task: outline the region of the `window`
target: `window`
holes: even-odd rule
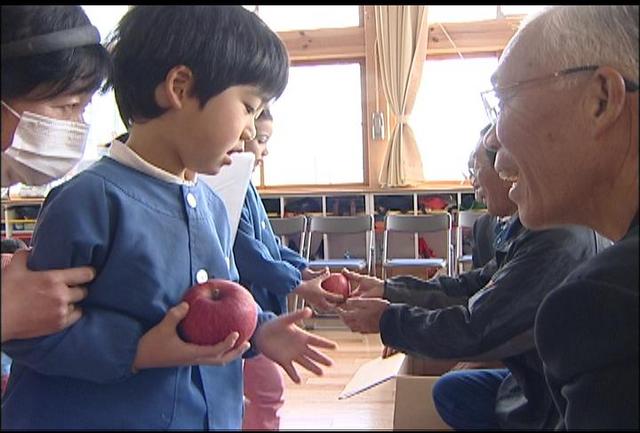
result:
[[[103,95],[99,91],[95,93],[90,104],[86,108],[84,115],[85,121],[91,125],[87,144],[83,161],[78,168],[82,168],[98,158],[98,147],[107,143],[117,136],[127,131],[120,118],[113,91],[112,90]],[[82,6],[93,25],[97,27],[104,43],[121,18],[129,10],[127,5],[91,5],[89,6]]]
[[[274,119],[273,134],[268,146],[269,154],[265,159],[263,169],[266,186],[287,185],[358,183],[364,182],[361,63],[336,63],[320,65],[291,66],[288,85],[283,95],[271,107]]]
[[[468,156],[477,143],[480,131],[488,122],[481,101],[480,92],[491,87],[490,77],[497,67],[497,57],[436,60],[427,60],[424,66],[422,79],[410,121],[422,157],[425,181],[464,180],[467,169]]]
[[[494,5],[430,5],[428,8],[428,16],[427,18],[430,23],[441,23],[464,22],[487,20],[496,19],[501,15],[505,16],[514,15],[526,15],[538,12],[547,6],[535,5],[528,6],[522,5],[504,5],[500,6]]]
[[[442,5],[428,5],[427,21],[431,23],[439,22],[443,23],[477,21],[482,20],[495,19],[497,15],[497,6],[493,5],[482,5],[478,6],[470,5],[459,6],[449,5],[444,6]]]
[[[359,6],[355,5],[341,6],[336,5],[328,6],[266,6],[260,5],[252,8],[251,6],[247,7],[250,10],[256,10],[258,15],[275,31],[285,31],[306,29],[357,27],[360,25],[359,12]]]
[[[500,7],[503,15],[507,16],[510,15],[528,15],[536,13],[549,6],[535,5],[528,6],[524,5],[504,5]]]

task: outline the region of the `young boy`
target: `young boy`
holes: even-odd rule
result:
[[[263,310],[271,311],[279,315],[286,312],[287,294],[294,293],[301,296],[314,307],[323,310],[330,309],[343,300],[341,296],[324,290],[320,284],[329,275],[328,270],[316,272],[309,269],[307,261],[297,253],[280,244],[273,232],[265,209],[254,185],[250,183],[247,192],[234,245],[234,253],[241,283],[251,291],[254,297]],[[284,381],[280,370],[273,361],[262,355],[245,360],[244,371],[244,393],[246,397],[243,430],[279,430],[279,417],[277,413],[284,403]],[[255,167],[259,165],[267,154],[267,145],[272,133],[273,119],[269,110],[265,109],[255,122],[256,130],[255,139],[245,142],[245,151],[252,152],[255,156]]]
[[[121,114],[128,122],[130,136],[126,144],[115,141],[109,155],[48,194],[36,228],[29,265],[36,270],[91,264],[96,270],[96,279],[89,285],[83,318],[67,330],[47,337],[11,342],[5,349],[15,361],[3,405],[2,428],[41,429],[240,429],[242,402],[242,362],[239,356],[249,348],[248,342],[232,350],[239,333],[233,332],[222,343],[202,349],[194,362],[196,348],[181,341],[174,329],[189,307],[185,302],[173,308],[191,285],[215,278],[238,280],[224,204],[208,187],[187,173],[214,174],[231,161],[227,153],[255,135],[254,120],[268,101],[281,95],[288,78],[288,57],[282,41],[255,15],[239,6],[144,6],[132,8],[120,22],[110,46],[113,58],[112,83]],[[333,343],[307,333],[292,325],[312,312],[308,310],[274,319],[272,313],[259,312],[259,324],[250,344],[281,365],[296,383],[300,380],[292,364],[294,360],[318,375],[323,372],[316,363],[331,365],[331,360],[310,346],[335,347]]]

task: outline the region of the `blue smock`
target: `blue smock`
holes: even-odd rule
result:
[[[250,183],[246,194],[234,247],[234,254],[242,285],[248,288],[253,294],[257,302],[264,310],[273,312],[279,315],[286,312],[286,296],[299,285],[302,280],[301,273],[308,265],[307,261],[300,255],[286,246],[281,245],[280,240],[274,234],[264,206],[254,185]]]
[[[2,348],[14,359],[8,389],[2,404],[2,429],[241,429],[243,395],[242,360],[237,359],[222,366],[192,366],[145,369],[132,374],[132,365],[141,336],[161,321],[169,309],[179,303],[185,291],[205,275],[209,278],[239,280],[234,261],[226,211],[220,198],[201,181],[191,186],[164,181],[128,167],[106,156],[91,167],[51,191],[42,207],[33,239],[33,250],[27,265],[33,270],[56,269],[89,265],[97,270],[96,278],[88,285],[88,297],[82,303],[83,317],[73,325],[53,335],[5,343]],[[259,311],[259,325],[275,315]]]

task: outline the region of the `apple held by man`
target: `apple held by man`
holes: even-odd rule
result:
[[[347,279],[343,274],[339,273],[333,273],[321,283],[322,288],[330,292],[343,296],[345,301],[349,297],[351,293],[349,281]]]

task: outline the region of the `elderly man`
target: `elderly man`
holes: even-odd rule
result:
[[[385,281],[344,271],[362,297],[349,299],[338,311],[345,323],[354,331],[365,333],[380,332],[384,344],[395,349],[420,356],[444,360],[500,360],[509,369],[454,371],[442,377],[434,390],[434,402],[443,419],[454,428],[469,429],[527,428],[532,429],[549,428],[557,425],[557,415],[544,380],[541,363],[534,346],[532,331],[535,313],[543,297],[573,269],[593,255],[602,247],[592,230],[575,226],[533,232],[522,227],[514,203],[507,198],[511,182],[501,181],[493,169],[493,155],[484,151],[481,139],[476,154],[476,177],[484,195],[489,212],[497,216],[513,215],[497,237],[495,258],[482,268],[451,278],[444,276],[427,281],[408,276],[396,277]],[[490,129],[487,139],[495,140],[494,129]]]
[[[485,105],[497,126],[498,142],[485,144],[497,153],[496,168],[503,178],[515,181],[508,196],[517,203],[522,223],[533,230],[564,224],[583,224],[616,242],[612,247],[584,263],[546,297],[538,310],[535,323],[535,341],[543,363],[545,377],[566,429],[638,429],[638,293],[639,289],[638,260],[638,5],[621,6],[560,6],[547,9],[524,25],[510,42],[492,79],[494,89],[483,94]]]

